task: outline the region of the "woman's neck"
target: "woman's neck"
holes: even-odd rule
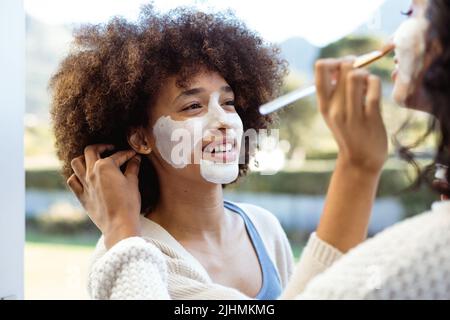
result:
[[[180,241],[187,239],[194,240],[216,240],[220,242],[225,241],[225,235],[232,223],[230,217],[226,214],[223,203],[223,194],[221,184],[199,183],[195,183],[181,179],[165,176],[164,179],[160,179],[160,195],[157,207],[146,217],[159,224]]]

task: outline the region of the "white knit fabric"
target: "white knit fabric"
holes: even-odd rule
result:
[[[296,299],[450,299],[450,201],[433,204],[432,211],[420,215],[393,226],[352,250],[341,258],[340,253],[319,239],[313,234],[305,250],[288,287],[283,297],[290,298],[297,294]],[[150,243],[138,238],[128,238],[118,243],[92,266],[89,281],[89,290],[93,298],[102,299],[117,298],[132,299],[179,298],[169,294],[171,284],[168,280],[161,251]],[[182,277],[183,282],[177,284],[179,290],[189,292],[193,299],[231,299],[248,298],[236,290],[211,284],[207,281],[197,281],[206,275],[182,259],[179,264],[169,263],[174,272]]]
[[[147,297],[140,288],[145,282],[165,283],[165,287],[171,299],[251,299],[238,290],[220,285],[213,282],[202,265],[165,230],[161,226],[141,216],[143,239],[140,244],[139,250],[144,250],[148,247],[146,254],[141,254],[141,262],[130,258],[126,250],[131,250],[137,245],[135,241],[129,238],[121,241],[107,252],[104,246],[103,238],[99,239],[91,264],[88,289],[91,297],[95,299],[107,299],[125,295],[116,290],[126,290],[128,299],[139,299]],[[293,256],[288,240],[277,219],[268,211],[253,205],[239,203],[239,207],[243,208],[255,226],[263,241],[269,255],[279,273],[282,287],[285,288],[293,271]],[[301,259],[306,272],[299,272],[296,278],[301,283],[307,283],[309,279],[321,272],[334,262],[342,254],[313,235]],[[165,264],[168,276],[160,266],[151,266],[162,258]],[[146,271],[140,276],[136,271],[137,265]],[[139,282],[135,291],[126,288],[135,285],[135,281]],[[151,276],[157,278],[160,273],[162,278],[150,280]],[[309,246],[315,250],[308,250]]]
[[[450,201],[433,203],[432,211],[420,215],[393,226],[352,250],[338,261],[330,268],[312,280],[301,295],[297,296],[298,299],[450,299]]]
[[[102,257],[97,262],[90,271],[88,287],[89,291],[94,299],[168,299],[169,297],[167,290],[167,270],[164,258],[159,250],[152,244],[139,237],[131,237],[121,241],[114,246]]]
[[[295,271],[282,295],[281,299],[292,299],[300,292],[302,292],[310,280],[327,269],[342,256],[341,252],[332,246],[317,237],[316,233],[312,233],[307,244],[303,250],[300,260],[295,268]]]

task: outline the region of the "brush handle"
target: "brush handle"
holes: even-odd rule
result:
[[[316,86],[310,86],[310,87],[298,89],[291,92],[261,106],[260,105],[259,111],[262,115],[266,115],[275,111],[293,102],[316,93]]]
[[[259,111],[262,115],[266,115],[284,107],[295,101],[299,100],[310,95],[314,94],[316,90],[315,86],[310,86],[310,87],[298,89],[280,97],[259,107]],[[354,68],[361,68],[366,66],[386,55],[394,49],[394,44],[387,44],[382,50],[378,50],[365,54],[361,56],[357,57],[353,65]]]
[[[366,66],[379,59],[385,55],[385,53],[381,51],[377,50],[363,55],[356,58],[356,59],[353,65],[354,68],[361,68]]]

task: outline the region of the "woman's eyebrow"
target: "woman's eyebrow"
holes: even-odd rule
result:
[[[233,92],[232,88],[228,85],[221,87],[221,91],[225,92],[229,92],[233,93]]]
[[[199,88],[194,88],[183,91],[174,99],[174,102],[180,98],[185,97],[187,97],[195,95],[202,93],[206,91],[207,90],[201,87]],[[228,85],[227,85],[220,88],[220,91],[228,93],[233,93],[233,92],[232,88]]]

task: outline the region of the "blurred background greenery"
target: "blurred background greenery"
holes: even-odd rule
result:
[[[64,25],[49,25],[28,15],[26,28],[27,36],[27,60],[25,138],[27,248],[26,253],[26,298],[50,298],[62,292],[61,281],[74,290],[75,294],[60,297],[87,298],[84,284],[89,256],[99,236],[98,231],[67,188],[59,172],[60,164],[55,155],[54,140],[49,119],[49,94],[46,84],[63,56],[67,54],[71,38],[72,26]],[[314,97],[295,103],[281,111],[275,128],[280,129],[279,156],[267,155],[266,165],[271,166],[278,172],[273,175],[263,175],[256,166],[250,175],[225,189],[226,197],[231,200],[255,203],[272,211],[279,219],[288,234],[295,254],[298,258],[309,234],[317,225],[331,173],[334,167],[337,149],[331,134],[318,113]],[[282,90],[286,92],[313,83],[313,62],[318,58],[363,54],[381,47],[392,30],[392,25],[398,25],[403,18],[391,7],[393,3],[388,1],[381,6],[378,13],[388,20],[376,29],[361,26],[351,35],[322,47],[317,47],[302,38],[290,38],[279,44],[282,54],[289,62],[291,71]],[[405,190],[414,180],[414,171],[404,162],[398,159],[395,149],[391,143],[389,157],[384,169],[369,231],[371,235],[400,220],[426,210],[438,197],[424,188],[416,192]],[[409,119],[409,124],[399,137],[403,144],[408,144],[425,131],[429,120],[427,115],[408,111],[395,105],[390,95],[391,89],[390,74],[394,66],[392,54],[371,66],[370,70],[382,78],[384,91],[383,114],[389,135],[393,135],[405,120]],[[434,140],[431,136],[417,151],[420,155],[419,163],[424,164],[430,162]],[[51,290],[44,290],[43,278],[52,274],[56,277]],[[410,1],[401,1],[403,10]],[[54,268],[60,262],[60,268]]]

